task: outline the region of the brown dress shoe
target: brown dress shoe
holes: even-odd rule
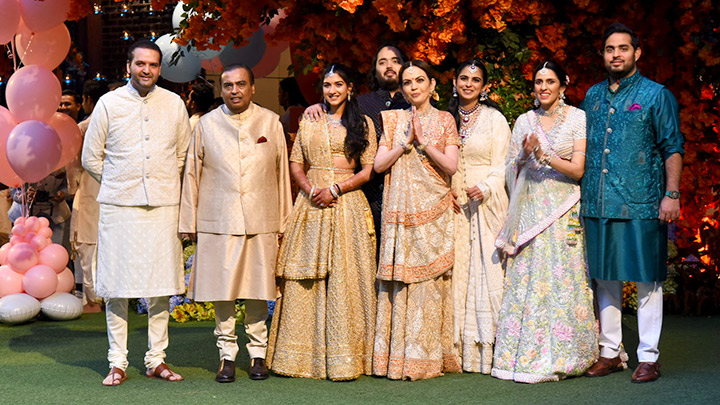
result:
[[[261,358],[252,358],[251,361],[251,365],[249,371],[249,378],[252,380],[264,380],[269,377],[269,373],[268,368],[265,362],[265,359]]]
[[[215,381],[221,383],[229,383],[235,381],[235,365],[234,361],[223,359],[221,363],[220,368],[216,375]]]
[[[627,367],[625,363],[621,360],[620,356],[613,358],[599,357],[596,363],[587,370],[584,375],[588,377],[598,377],[605,376],[609,374],[614,372],[623,371]]]
[[[656,362],[641,362],[637,367],[633,373],[631,379],[632,383],[640,383],[651,382],[656,380],[661,376],[660,369],[660,364]]]

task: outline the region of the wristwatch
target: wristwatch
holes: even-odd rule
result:
[[[680,192],[678,191],[674,191],[666,191],[665,196],[666,196],[672,199],[679,199],[680,197]]]

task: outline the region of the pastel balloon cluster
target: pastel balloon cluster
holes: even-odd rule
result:
[[[38,300],[42,300],[57,292],[69,293],[74,287],[74,276],[70,269],[66,267],[69,257],[67,250],[62,246],[51,242],[52,231],[49,227],[49,222],[46,218],[30,217],[22,217],[17,219],[12,230],[11,240],[0,248],[0,297],[23,293],[31,296]]]
[[[62,89],[59,80],[52,72],[66,58],[71,42],[69,33],[63,22],[69,9],[70,0],[39,1],[35,0],[0,0],[0,45],[14,40],[18,56],[25,66],[15,71],[8,81],[6,88],[6,97],[8,108],[0,107],[0,183],[17,188],[24,182],[38,182],[52,172],[68,164],[78,153],[82,145],[82,133],[72,118],[57,111],[60,102]]]

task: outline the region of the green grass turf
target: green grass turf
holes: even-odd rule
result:
[[[663,376],[655,383],[633,385],[630,381],[631,370],[601,378],[574,378],[559,382],[528,385],[498,380],[486,375],[470,374],[450,374],[430,380],[411,382],[364,376],[352,382],[335,382],[274,376],[264,381],[252,381],[247,378],[247,354],[242,346],[238,358],[238,380],[230,385],[213,382],[218,363],[212,322],[171,323],[167,363],[185,377],[185,381],[172,383],[143,377],[143,358],[146,347],[146,317],[132,314],[130,323],[128,380],[120,387],[102,387],[101,381],[107,372],[104,314],[87,314],[78,320],[66,322],[38,321],[22,325],[0,325],[0,404],[187,404],[221,403],[278,404],[352,403],[491,404],[617,404],[720,403],[720,374],[716,369],[720,356],[720,317],[666,317],[660,347]],[[625,316],[624,326],[631,368],[637,364],[634,352],[637,342],[636,317]]]

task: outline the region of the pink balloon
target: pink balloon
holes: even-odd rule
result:
[[[25,241],[26,243],[30,243],[32,239],[36,236],[36,233],[34,232],[29,231],[29,228],[28,231],[24,236]],[[27,227],[26,228],[27,230]]]
[[[20,178],[11,167],[7,159],[6,150],[7,137],[8,137],[11,131],[17,124],[15,117],[4,107],[0,106],[0,182],[11,187],[18,187],[22,184],[22,180]]]
[[[41,228],[48,228],[50,224],[48,219],[44,217],[38,217],[38,220]],[[49,235],[48,237],[50,237]]]
[[[58,284],[56,290],[58,292],[63,292],[70,293],[75,286],[75,280],[74,275],[69,268],[65,268],[61,273],[57,274]]]
[[[34,235],[34,237],[27,243],[30,243],[33,247],[35,250],[39,251],[43,249],[49,244],[48,240],[50,239],[41,235]]]
[[[0,298],[11,294],[15,294],[23,292],[22,280],[24,276],[14,271],[7,265],[2,265],[0,268]]]
[[[9,243],[6,243],[0,247],[0,265],[4,265],[8,264],[7,260],[7,256],[8,252],[12,245],[8,242]]]
[[[275,47],[268,47],[259,63],[252,68],[253,73],[256,78],[261,78],[266,76],[273,72],[278,66],[280,61],[281,54],[284,49],[280,46]],[[286,49],[287,45],[286,43],[285,47]]]
[[[37,217],[32,216],[28,217],[27,217],[24,224],[26,228],[27,228],[29,232],[34,232],[36,233],[40,228],[40,223]]]
[[[16,0],[0,0],[0,10],[3,10],[0,14],[0,44],[4,44],[11,41],[18,27],[20,20],[20,9]]]
[[[21,216],[15,220],[14,225],[24,225],[27,217]]]
[[[16,245],[20,243],[24,243],[24,238],[19,236],[12,236],[10,239],[10,243],[12,246]]]
[[[60,102],[62,89],[58,78],[46,67],[35,65],[29,65],[17,70],[10,78],[6,86],[6,95],[8,108],[18,122],[32,120],[47,121],[56,111]]]
[[[19,273],[24,273],[29,269],[38,264],[38,255],[34,248],[29,243],[18,243],[10,248],[8,252],[7,258],[9,266],[15,271]]]
[[[46,298],[55,292],[58,284],[58,280],[57,273],[51,268],[45,265],[39,264],[27,270],[23,277],[23,288],[26,292],[28,294],[39,300]]]
[[[66,20],[69,9],[70,0],[18,0],[21,15],[26,25],[35,31],[40,31],[47,30],[62,23]]]
[[[47,238],[51,238],[52,236],[52,231],[49,227],[45,226],[47,227],[42,227],[38,230],[37,234],[43,237]],[[40,218],[43,219],[45,218]]]
[[[47,124],[40,121],[32,120],[19,123],[10,133],[7,143],[7,158],[14,171],[26,182],[30,183],[40,181],[46,177],[56,168],[62,153],[61,142],[55,130]]]
[[[39,253],[39,263],[50,267],[57,273],[61,273],[68,263],[69,255],[66,249],[62,245],[53,243],[42,249]]]
[[[71,117],[64,113],[56,112],[50,119],[48,123],[57,133],[61,141],[62,149],[61,157],[56,170],[67,165],[71,160],[77,156],[82,146],[83,140],[83,136],[76,122]]]
[[[59,66],[65,60],[71,45],[71,38],[67,27],[62,23],[49,29],[41,31],[32,31],[22,21],[18,28],[15,38],[17,53],[24,65],[38,65],[46,67],[52,70]]]
[[[15,224],[12,229],[12,235],[18,236],[22,236],[21,237],[26,235],[27,231],[26,227],[22,224]]]

